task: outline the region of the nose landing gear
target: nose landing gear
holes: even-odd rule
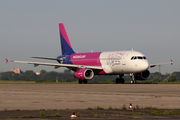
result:
[[[136,82],[135,78],[133,73],[130,73],[131,79],[132,77],[131,84],[135,84]]]

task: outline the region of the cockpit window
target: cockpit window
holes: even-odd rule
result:
[[[138,56],[138,59],[143,59],[143,57]]]
[[[130,59],[133,60],[137,59],[142,60],[147,58],[144,56],[134,56]]]

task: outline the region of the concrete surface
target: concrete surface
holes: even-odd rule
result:
[[[150,106],[159,108],[174,109],[180,109],[180,84],[79,84],[21,84],[0,84],[0,111],[9,110],[14,110],[18,109],[23,110],[28,110],[51,109],[86,109],[89,107],[95,108],[93,107],[99,106],[104,108],[108,108],[110,106],[114,108],[121,108],[125,103],[127,107],[131,102],[134,106],[138,105],[141,107]]]

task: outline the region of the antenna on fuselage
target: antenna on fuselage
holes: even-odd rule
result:
[[[132,50],[133,52],[133,47]]]

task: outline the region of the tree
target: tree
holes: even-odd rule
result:
[[[3,72],[2,77],[3,80],[11,80],[12,76],[13,78],[14,72],[9,71],[7,72]]]
[[[169,75],[166,79],[165,78],[163,82],[173,82],[177,81],[177,78],[175,74],[173,74]]]
[[[155,82],[161,82],[163,80],[157,76],[153,76],[155,77],[150,81]]]
[[[64,74],[72,74],[70,70],[65,69],[64,72]]]
[[[41,70],[40,73],[40,75],[45,75],[47,72],[45,70]]]
[[[36,79],[36,75],[32,70],[28,70],[24,72],[23,76],[25,76],[25,80],[35,80]]]
[[[175,74],[177,78],[178,81],[180,81],[180,72],[174,72],[171,74]]]

